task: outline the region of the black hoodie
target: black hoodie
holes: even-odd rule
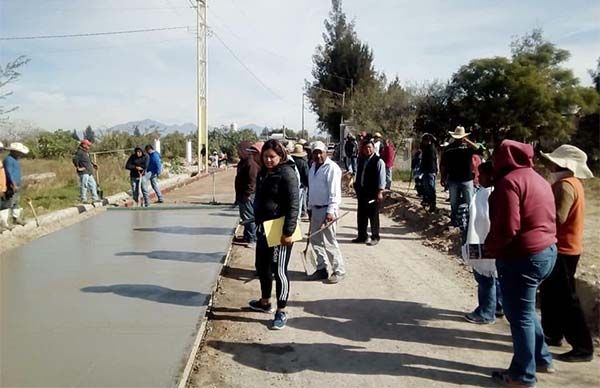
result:
[[[140,175],[136,167],[142,167],[141,176],[144,175],[148,167],[149,159],[147,155],[143,151],[141,148],[137,147],[127,161],[125,168],[130,170],[130,178],[138,178]],[[140,157],[137,156],[137,150],[142,151],[142,156]]]
[[[296,228],[298,220],[299,208],[299,184],[295,169],[295,163],[291,160],[287,160],[282,162],[279,166],[272,171],[269,171],[263,167],[258,175],[255,200],[254,205],[255,221],[258,226],[265,221],[285,217],[283,229],[283,234],[287,236],[291,236]]]

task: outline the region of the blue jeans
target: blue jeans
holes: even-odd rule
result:
[[[346,170],[351,173],[354,174],[356,174],[357,170],[357,157],[346,157]]]
[[[472,179],[471,181],[462,182],[448,181],[449,190],[450,194],[451,208],[451,222],[455,223],[455,225],[458,225],[458,220],[457,218],[459,205],[463,203],[469,205],[473,196],[474,188]]]
[[[302,187],[300,187],[299,192],[299,207],[300,205],[299,212],[299,217],[301,217],[307,214],[307,194],[308,188]]]
[[[92,195],[93,201],[98,201],[99,197],[97,193],[97,186],[93,175],[89,174],[79,174],[80,188],[80,198],[81,202],[87,201],[87,194],[88,188]]]
[[[435,207],[436,203],[436,173],[424,173],[422,177],[423,193],[423,202],[428,205]]]
[[[484,276],[474,271],[473,272],[475,279],[478,284],[477,295],[478,293],[478,306],[474,312],[476,314],[484,320],[488,322],[495,322],[495,312],[502,309],[502,296],[497,278]]]
[[[146,180],[144,177],[139,177],[137,178],[131,178],[132,194],[134,200],[137,204],[139,196],[138,187],[141,186],[141,188],[144,204],[145,207],[149,206],[149,195]]]
[[[152,188],[156,194],[158,200],[162,202],[162,196],[158,182],[158,174],[150,172],[148,172],[146,176]]]
[[[385,188],[389,190],[390,188],[391,190],[392,176],[393,168],[387,168],[386,166],[386,184]]]
[[[248,199],[240,199],[238,203],[239,205],[239,212],[240,218],[244,226],[244,230],[243,235],[244,241],[249,242],[256,242],[257,239],[256,234],[256,222],[255,224],[254,219],[253,196]]]
[[[508,370],[511,377],[525,383],[532,384],[536,382],[536,366],[552,365],[552,357],[545,342],[544,335],[540,322],[535,310],[536,298],[536,291],[541,282],[549,276],[555,264],[557,255],[556,245],[554,244],[540,252],[524,257],[499,258],[496,262],[502,294],[505,314],[510,324],[514,355]]]

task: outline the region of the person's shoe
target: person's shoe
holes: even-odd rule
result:
[[[576,362],[588,362],[593,360],[593,353],[585,353],[580,351],[574,350],[555,356],[554,358],[560,361],[573,363]]]
[[[480,316],[478,315],[473,312],[471,313],[465,314],[464,319],[465,317],[465,320],[471,323],[484,325],[487,324],[494,324],[495,322],[496,321],[491,321],[485,320]]]
[[[158,203],[164,203],[164,201],[161,197],[161,199],[159,199],[155,202]]]
[[[17,225],[24,226],[26,225],[26,222],[21,218],[14,218],[13,221],[13,225]]]
[[[561,347],[562,345],[562,338],[556,339],[548,337],[545,337],[545,341],[548,346]]]
[[[336,284],[343,280],[344,280],[345,277],[346,276],[338,273],[334,273],[327,279],[326,283],[331,284]]]
[[[372,239],[368,241],[366,245],[370,246],[374,246],[378,245],[378,244],[380,240],[378,239]]]
[[[271,303],[264,304],[259,300],[250,300],[248,304],[251,310],[257,311],[265,313],[272,313],[272,308]]]
[[[361,238],[356,238],[350,241],[353,243],[358,244],[362,244],[367,243],[367,239]]]
[[[319,269],[312,274],[313,275],[308,276],[308,280],[313,281],[323,280],[328,279],[329,275],[328,274],[327,269],[323,268],[324,269]]]
[[[514,379],[509,375],[508,371],[494,371],[491,376],[493,381],[500,385],[510,387],[525,387],[530,388],[535,387],[535,383],[527,383]]]
[[[283,311],[277,311],[275,314],[274,320],[273,320],[271,328],[273,330],[280,330],[286,327],[287,318],[286,313]]]
[[[557,372],[557,369],[552,365],[554,364],[548,364],[544,365],[540,365],[536,366],[536,372],[539,373],[553,374]]]
[[[505,314],[502,308],[496,310],[495,315],[498,318],[502,318],[506,315]]]
[[[248,242],[246,246],[246,248],[252,249],[256,249],[256,242]]]

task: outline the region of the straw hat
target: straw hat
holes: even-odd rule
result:
[[[303,145],[307,143],[308,142],[304,139],[299,139],[297,143],[301,145]]]
[[[294,148],[290,155],[293,156],[299,157],[303,157],[307,155],[307,154],[304,150],[304,146],[301,144],[296,144],[294,147]]]
[[[454,131],[455,132],[449,131],[449,133],[453,138],[457,139],[461,139],[468,136],[469,134],[471,134],[466,132],[464,127],[461,126],[457,126]]]
[[[575,177],[582,179],[592,178],[593,174],[586,164],[587,160],[587,154],[575,146],[569,145],[561,145],[551,153],[547,153],[541,152],[541,155],[559,167],[568,169],[573,173]]]
[[[25,155],[29,153],[29,148],[21,143],[17,142],[13,142],[15,143],[11,143],[7,150],[12,151],[18,152]]]
[[[376,132],[373,137],[376,138],[382,138],[382,137],[381,133],[377,132]]]

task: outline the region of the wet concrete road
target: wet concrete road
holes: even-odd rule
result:
[[[217,209],[188,209],[180,210],[110,211],[3,254],[0,265],[0,386],[155,387],[174,385],[184,366],[215,281],[237,220],[237,210]]]

